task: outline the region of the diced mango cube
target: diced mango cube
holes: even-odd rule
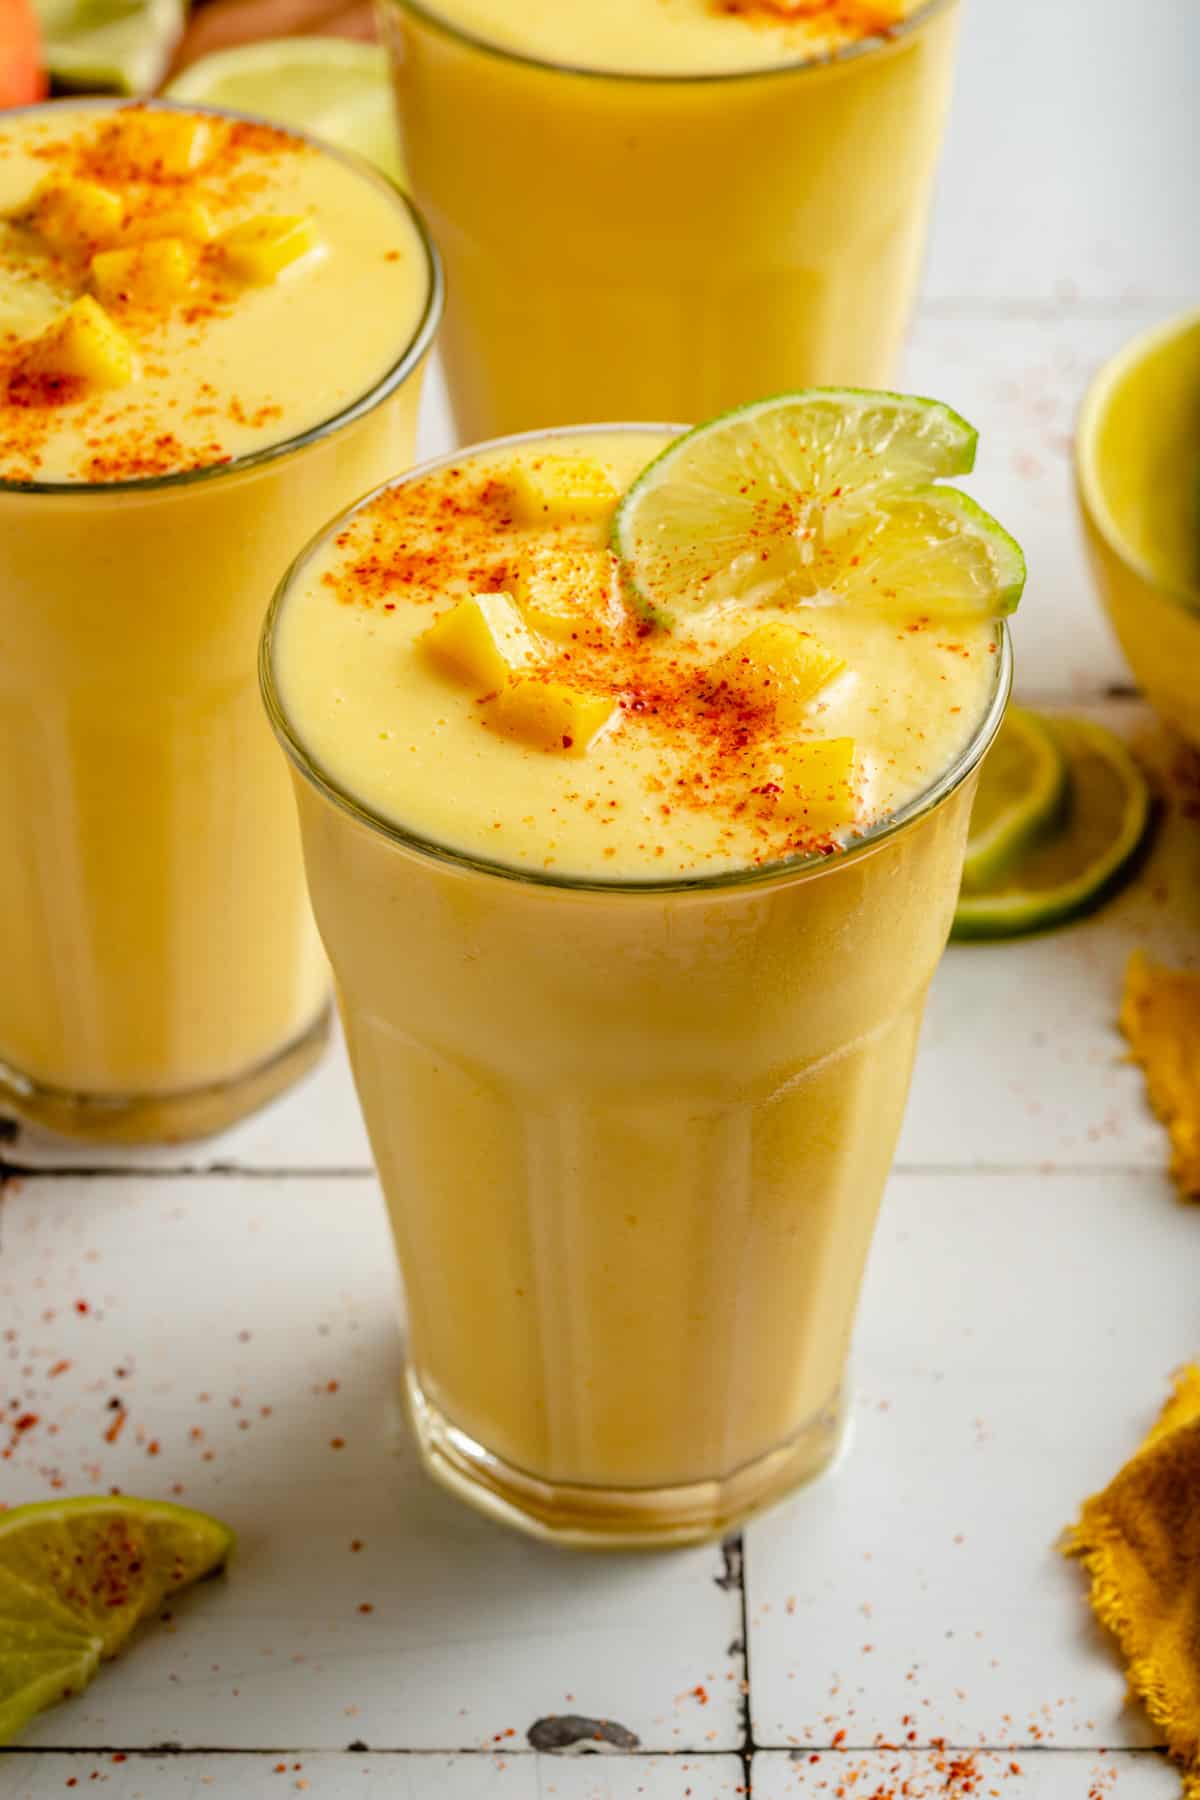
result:
[[[179,238],[188,243],[205,244],[215,235],[215,226],[210,209],[201,201],[191,198],[182,198],[168,206],[140,214],[128,220],[121,234],[122,243],[134,245],[161,238]]]
[[[155,108],[133,107],[121,111],[102,134],[99,146],[101,158],[113,164],[124,176],[148,180],[184,178],[197,172],[213,159],[229,133],[228,121],[219,118]]]
[[[843,661],[816,637],[783,621],[772,621],[756,628],[719,657],[710,669],[711,678],[738,701],[750,707],[770,707],[779,725],[789,726],[800,722],[812,697],[846,667]]]
[[[177,237],[149,241],[131,248],[102,252],[91,259],[91,277],[94,290],[105,306],[121,304],[149,307],[166,307],[187,291],[197,260],[197,249]]]
[[[249,283],[263,285],[274,281],[284,269],[312,251],[318,243],[316,228],[311,218],[305,215],[261,215],[242,222],[223,233],[218,241],[220,250],[227,265],[238,278]]]
[[[778,789],[776,805],[779,814],[817,832],[826,832],[851,823],[857,814],[857,801],[853,786],[856,770],[856,745],[851,737],[794,742],[772,752],[768,774],[769,783]]]
[[[613,612],[613,559],[606,550],[573,551],[549,545],[535,545],[522,556],[516,583],[516,593],[524,616],[535,631],[560,641],[569,641],[583,626],[611,623]]]
[[[544,454],[532,462],[515,464],[503,477],[511,495],[515,521],[522,524],[540,524],[563,521],[599,519],[610,515],[618,495],[602,466],[591,458]]]
[[[97,183],[70,178],[52,179],[43,184],[33,198],[30,222],[54,254],[65,256],[83,255],[113,242],[121,232],[125,206],[120,197]]]
[[[127,339],[95,299],[87,294],[74,302],[64,314],[29,346],[21,360],[22,374],[52,381],[79,381],[96,388],[118,387],[130,381],[135,371],[134,353]]]
[[[492,717],[501,730],[535,748],[582,754],[619,710],[612,698],[584,692],[556,680],[544,680],[534,676],[518,676],[502,688],[492,707]]]
[[[509,593],[480,594],[461,601],[435,621],[420,638],[427,652],[444,670],[472,688],[480,696],[498,691],[511,676],[531,661],[538,646]]]

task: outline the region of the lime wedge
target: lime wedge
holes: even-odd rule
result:
[[[953,487],[928,486],[900,496],[879,495],[877,521],[836,548],[830,591],[832,598],[879,610],[947,619],[989,619],[1013,612],[1020,600],[1026,576],[1024,557],[1015,540],[971,498]]]
[[[1122,742],[1109,731],[1092,722],[1062,719],[1049,723],[1067,764],[1067,790],[1062,827],[991,882],[960,894],[951,935],[959,939],[1001,938],[1050,929],[1086,915],[1112,896],[1131,876],[1148,833],[1152,809],[1148,783]]]
[[[153,1613],[166,1596],[224,1566],[234,1542],[229,1529],[206,1515],[164,1503],[121,1497],[97,1497],[22,1506],[0,1515],[0,1743],[8,1743],[33,1715],[87,1686],[102,1661],[117,1654],[139,1622]]]
[[[185,0],[37,0],[36,9],[42,30],[45,61],[57,89],[111,91],[128,95],[144,94],[158,85],[184,26]]]
[[[1014,863],[1048,832],[1061,816],[1067,792],[1067,764],[1057,739],[1046,723],[1034,714],[1011,706],[982,767],[973,807],[963,872],[963,890],[975,891],[995,886]]]
[[[193,105],[215,105],[253,113],[280,124],[297,127],[369,159],[393,179],[401,179],[401,163],[388,74],[387,54],[382,46],[323,36],[294,36],[234,46],[199,59],[174,79],[165,90],[167,97]]]
[[[1013,610],[1020,596],[1025,567],[1018,547],[997,524],[957,490],[931,485],[942,478],[970,471],[977,434],[959,415],[939,402],[912,396],[852,389],[816,389],[767,400],[723,416],[676,439],[639,477],[617,508],[612,539],[634,601],[646,615],[665,625],[729,605],[848,603],[985,619]]]

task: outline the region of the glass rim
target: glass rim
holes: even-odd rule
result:
[[[1200,308],[1192,308],[1138,332],[1100,365],[1088,384],[1078,410],[1074,442],[1074,467],[1080,501],[1088,518],[1120,564],[1136,576],[1160,598],[1190,615],[1200,615],[1200,579],[1194,584],[1167,580],[1134,552],[1118,526],[1109,503],[1097,453],[1096,440],[1106,412],[1122,382],[1157,347],[1192,331],[1200,332]]]
[[[401,354],[368,389],[324,420],[278,441],[221,462],[156,475],[105,482],[18,480],[0,475],[0,494],[39,495],[80,498],[86,495],[145,494],[202,484],[251,472],[285,456],[302,451],[356,422],[393,394],[425,357],[437,332],[443,310],[445,282],[440,254],[425,220],[408,193],[367,160],[299,128],[284,126],[244,110],[154,98],[136,101],[118,96],[63,97],[11,109],[0,115],[0,134],[7,119],[37,114],[52,116],[56,110],[115,111],[131,107],[204,115],[265,126],[303,142],[363,175],[401,204],[415,230],[425,260],[426,298],[415,327]]]
[[[289,595],[316,554],[360,512],[381,495],[483,451],[596,433],[657,435],[687,431],[682,425],[624,422],[530,431],[490,440],[426,460],[400,476],[384,482],[346,508],[319,530],[298,553],[275,588],[264,622],[259,649],[259,684],[270,724],[294,768],[336,808],[382,839],[428,863],[547,889],[608,895],[711,893],[813,878],[870,855],[933,812],[974,771],[1000,727],[1012,685],[1012,639],[1003,619],[994,621],[999,642],[992,693],[971,737],[952,763],[930,784],[883,821],[833,853],[815,852],[779,858],[769,863],[706,874],[638,879],[557,873],[488,858],[423,835],[381,815],[346,789],[310,754],[284,708],[275,680],[273,649],[276,626]]]
[[[910,14],[898,21],[887,33],[863,37],[830,52],[776,64],[752,65],[743,69],[681,72],[630,71],[557,61],[498,44],[443,17],[428,0],[383,0],[384,4],[411,14],[414,18],[462,44],[506,62],[531,69],[576,78],[683,87],[783,76],[837,68],[845,63],[893,49],[934,16],[956,4],[956,0],[921,0]]]

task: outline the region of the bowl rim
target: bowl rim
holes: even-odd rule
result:
[[[1200,308],[1192,308],[1140,331],[1102,364],[1088,384],[1078,410],[1073,451],[1075,474],[1081,505],[1087,519],[1116,559],[1159,597],[1189,613],[1200,614],[1200,578],[1193,584],[1169,581],[1135,553],[1117,524],[1107,496],[1096,443],[1106,412],[1123,380],[1160,347],[1193,332],[1200,334]]]

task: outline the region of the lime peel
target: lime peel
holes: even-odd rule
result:
[[[852,389],[810,389],[741,407],[674,439],[633,483],[616,511],[610,544],[620,561],[626,593],[641,615],[666,627],[729,605],[746,611],[759,604],[852,604],[986,620],[1014,610],[1025,580],[1024,562],[1017,544],[964,493],[934,484],[972,469],[976,431],[950,407],[924,397]]]
[[[108,1496],[31,1504],[0,1513],[0,1743],[8,1742],[35,1714],[87,1686],[104,1660],[117,1654],[139,1622],[154,1613],[166,1596],[224,1567],[234,1545],[233,1532],[210,1516],[163,1502]]]
[[[995,886],[1017,861],[1060,822],[1067,794],[1067,764],[1059,742],[1047,724],[1035,714],[1012,705],[983,764],[973,806],[963,870],[963,889],[968,892]]]
[[[1070,800],[1059,829],[1032,849],[990,889],[960,894],[951,935],[957,939],[997,939],[1051,929],[1089,915],[1131,879],[1149,837],[1153,813],[1149,784],[1123,742],[1102,725],[1080,719],[1047,720],[1067,761]]]

